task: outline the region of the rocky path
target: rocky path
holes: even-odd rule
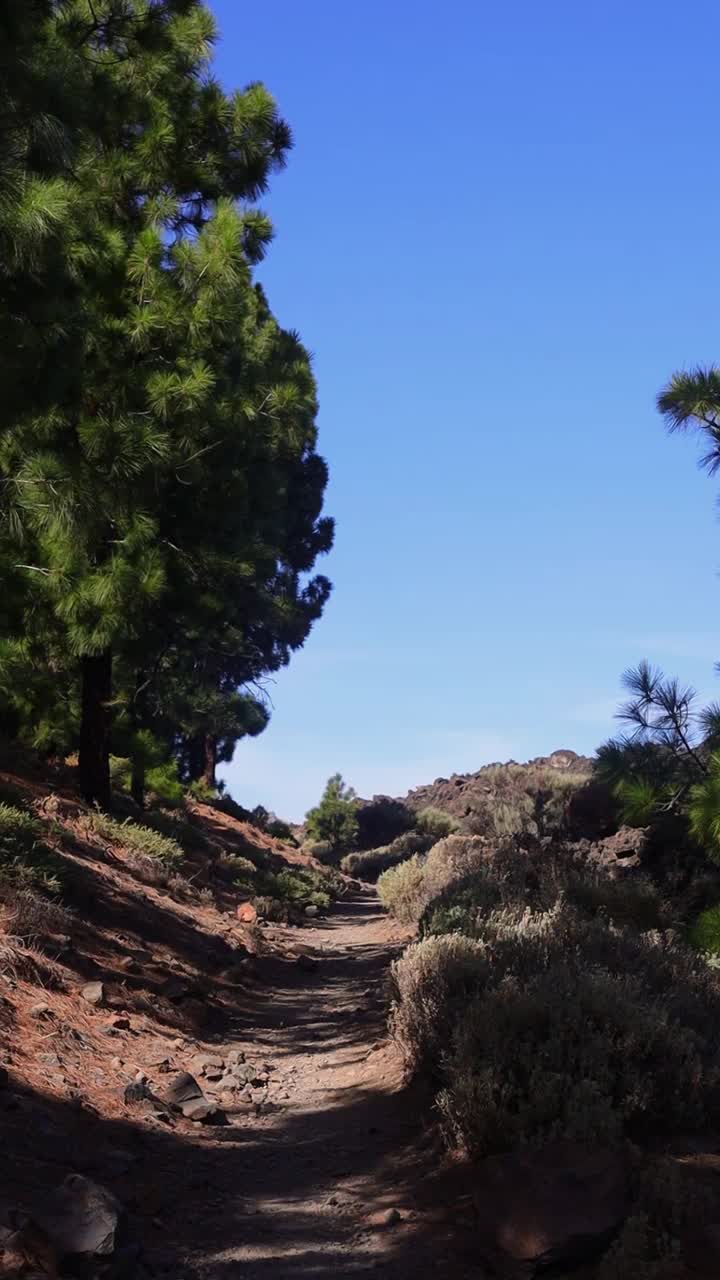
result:
[[[189,1273],[207,1280],[280,1280],[358,1277],[368,1274],[414,1278],[447,1273],[447,1215],[435,1213],[425,1179],[434,1164],[423,1138],[422,1102],[402,1088],[400,1062],[385,1029],[388,966],[405,939],[381,910],[374,893],[339,903],[330,917],[310,929],[283,932],[292,949],[305,957],[299,961],[278,958],[253,1011],[242,1018],[235,1037],[221,1048],[242,1050],[271,1066],[267,1111],[222,1130],[204,1129],[193,1154],[196,1186],[189,1205],[187,1196],[175,1230],[193,1243],[184,1260]],[[455,1262],[453,1276],[479,1275]]]

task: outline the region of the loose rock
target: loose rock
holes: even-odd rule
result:
[[[219,1117],[220,1113],[217,1104],[208,1099],[204,1096],[192,1098],[180,1105],[181,1112],[184,1117],[196,1122],[206,1122],[207,1120]]]
[[[241,923],[252,924],[256,922],[258,918],[258,913],[254,905],[250,902],[244,902],[239,905],[236,912],[237,918]]]
[[[176,1075],[167,1088],[164,1099],[167,1104],[181,1108],[186,1103],[195,1099],[204,1100],[205,1096],[196,1079],[189,1072],[183,1072]]]
[[[98,981],[86,984],[82,989],[81,994],[83,999],[90,1004],[97,1007],[103,1004],[105,999],[105,989],[102,982]]]

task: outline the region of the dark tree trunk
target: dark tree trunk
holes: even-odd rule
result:
[[[141,749],[139,749],[136,740],[135,749],[132,753],[131,768],[131,780],[130,787],[132,799],[141,810],[144,808],[146,772],[146,762]],[[136,692],[131,708],[131,721],[134,733],[137,737],[144,726],[146,707],[146,681],[144,671],[136,672]]]
[[[214,736],[207,734],[204,740],[204,763],[202,779],[213,791],[216,787],[217,742]]]
[[[203,776],[204,760],[204,737],[196,735],[188,740],[186,750],[187,773],[188,781],[193,782],[197,781]]]
[[[81,793],[86,801],[107,810],[111,808],[111,797],[109,755],[111,718],[110,703],[112,692],[112,651],[108,649],[101,654],[83,657],[81,661],[82,693],[79,753],[79,772]]]
[[[145,791],[145,763],[139,752],[133,753],[131,773],[131,794],[132,798],[141,811],[144,807]]]

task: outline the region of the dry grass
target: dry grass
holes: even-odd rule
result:
[[[13,880],[0,877],[0,903],[4,920],[4,924],[8,934],[25,941],[55,934],[66,934],[72,926],[73,918],[71,912],[59,902]]]

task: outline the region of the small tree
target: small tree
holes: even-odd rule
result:
[[[327,842],[335,854],[341,854],[352,848],[357,839],[358,829],[358,805],[355,791],[343,781],[341,774],[337,773],[329,779],[319,804],[308,812],[306,816],[307,833],[310,838]]]

